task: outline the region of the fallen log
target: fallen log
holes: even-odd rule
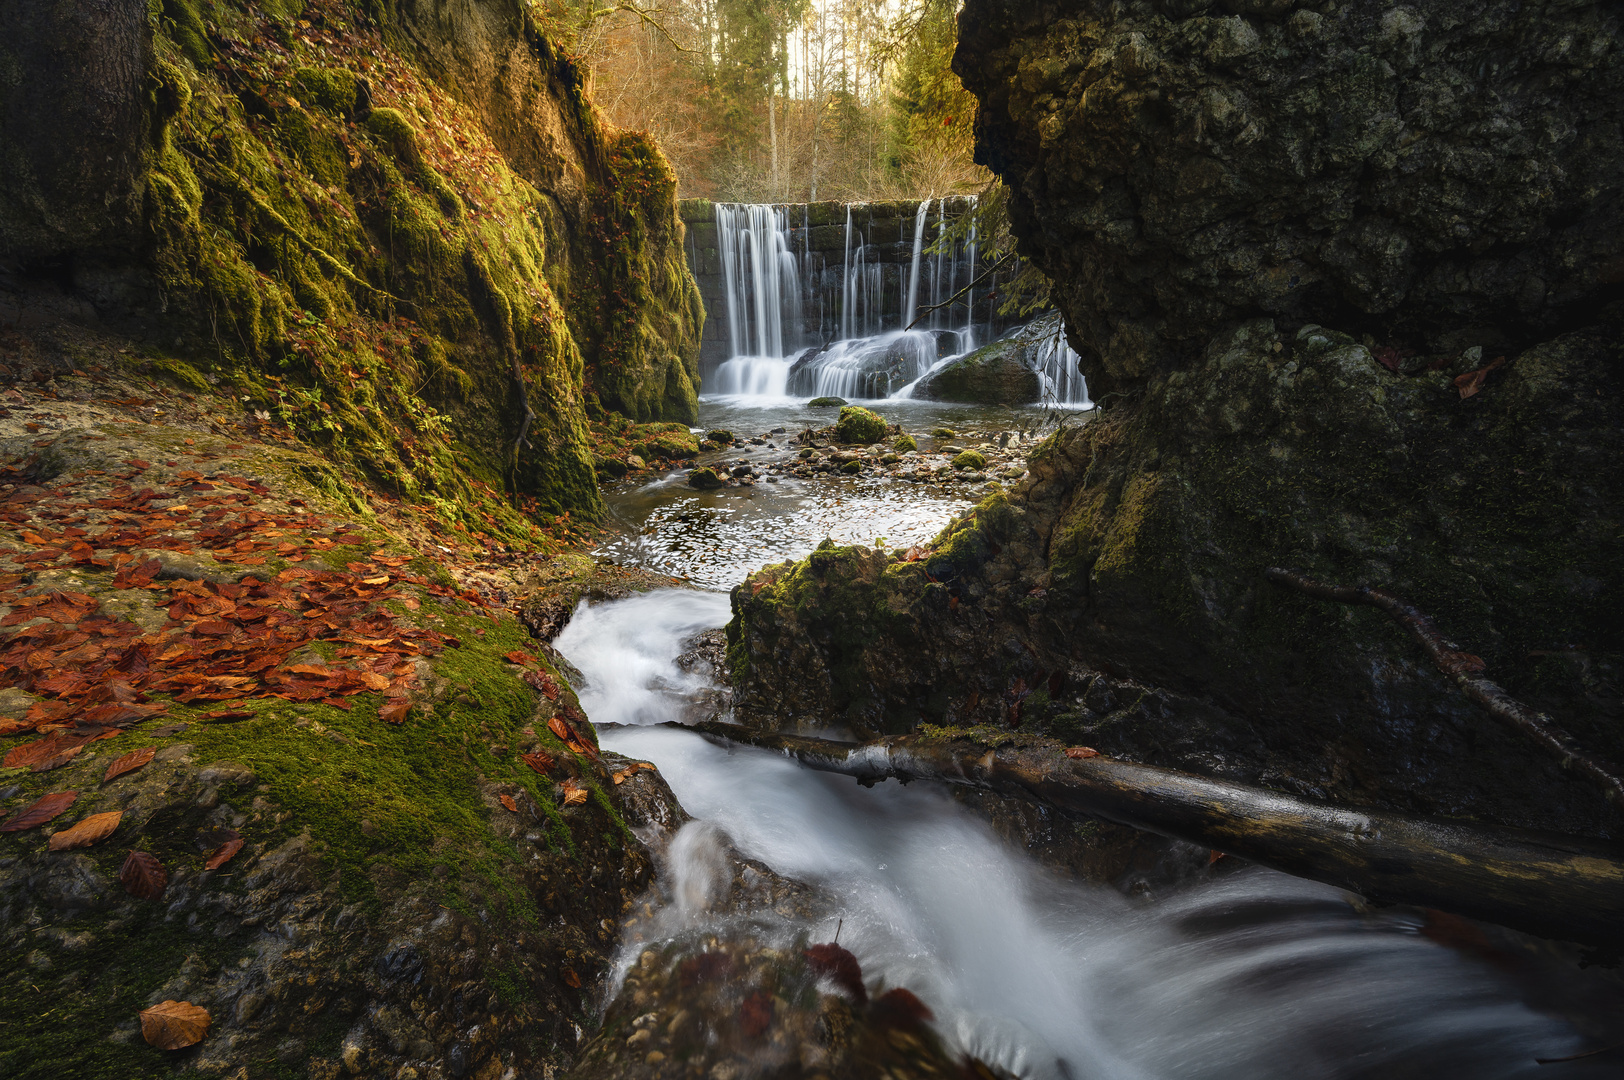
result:
[[[1624,943],[1624,851],[1601,841],[1326,804],[1244,784],[1103,757],[1070,758],[1057,743],[1035,740],[992,747],[975,741],[912,734],[859,744],[766,732],[712,721],[691,726],[711,740],[778,751],[813,769],[852,776],[867,786],[890,778],[960,784],[1033,801],[1070,814],[1101,818],[1228,853],[1284,872],[1344,888],[1375,901],[1437,908],[1548,937],[1614,949]]]
[[[1555,719],[1514,699],[1497,684],[1483,675],[1484,661],[1445,638],[1426,614],[1395,594],[1379,589],[1326,584],[1286,568],[1272,567],[1265,570],[1265,578],[1319,600],[1373,606],[1391,616],[1421,644],[1439,670],[1455,681],[1465,695],[1491,716],[1533,740],[1567,770],[1593,783],[1614,806],[1624,811],[1624,779],[1585,753]]]

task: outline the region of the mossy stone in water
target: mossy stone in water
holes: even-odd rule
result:
[[[625,476],[627,471],[626,463],[614,458],[608,458],[596,457],[593,462],[595,471],[601,476],[617,479]]]
[[[845,406],[848,404],[845,399],[832,396],[826,396],[813,399],[808,403],[810,407],[828,407]]]
[[[983,469],[986,465],[986,458],[978,452],[973,450],[964,450],[953,459],[952,464],[955,469]]]
[[[893,441],[892,446],[895,451],[899,454],[917,450],[917,443],[914,437],[908,434],[903,434]]]
[[[938,427],[928,432],[933,439],[951,439],[956,437],[956,432],[952,429],[944,427]]]
[[[840,467],[840,473],[851,475],[859,474],[862,470],[863,466],[861,461],[855,460],[845,462]]]
[[[723,486],[724,482],[722,478],[714,469],[707,467],[700,467],[689,474],[688,481],[689,486],[703,490],[719,488]]]
[[[716,429],[708,432],[705,437],[708,440],[720,444],[729,444],[734,441],[734,437],[733,433],[725,429]]]
[[[870,444],[880,441],[886,435],[887,427],[886,421],[878,415],[860,406],[843,406],[837,424],[837,436],[842,443]]]

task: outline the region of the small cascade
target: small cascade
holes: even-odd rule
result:
[[[1043,388],[1044,400],[1063,406],[1088,409],[1093,407],[1084,378],[1079,369],[1080,356],[1067,342],[1061,320],[1056,316],[1038,320],[1023,331],[1027,336],[1026,363],[1038,373]]]

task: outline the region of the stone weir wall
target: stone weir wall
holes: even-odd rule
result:
[[[794,318],[787,298],[784,307],[786,353],[845,337],[844,296],[861,293],[856,335],[901,328],[911,268],[919,201],[855,203],[827,202],[784,204],[773,207],[784,212],[786,248],[795,255],[800,301],[799,320]],[[729,325],[727,290],[715,201],[691,199],[679,202],[679,214],[687,228],[685,253],[706,307],[699,364],[707,373],[733,354]],[[1019,271],[1013,262],[974,292],[973,312],[961,302],[935,316],[934,328],[959,329],[973,322],[978,342],[986,342],[1014,323],[997,315],[997,286]],[[949,260],[923,254],[917,304],[921,309],[960,290],[987,267],[984,259],[971,260],[969,251],[960,250]],[[926,249],[934,241],[944,219],[949,223],[970,209],[970,199],[952,198],[931,203],[923,238]],[[866,274],[848,294],[848,278],[857,262],[859,245]],[[848,260],[848,208],[851,222],[850,264]]]

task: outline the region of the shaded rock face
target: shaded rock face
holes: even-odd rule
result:
[[[1010,185],[1012,219],[1023,249],[1050,277],[1095,394],[1123,388],[1159,371],[1192,364],[1219,323],[1261,315],[1324,323],[1419,349],[1525,346],[1590,320],[1598,298],[1616,294],[1624,275],[1624,63],[1617,6],[1598,2],[1420,1],[1408,4],[1182,1],[1121,3],[969,0],[963,11],[955,70],[979,99],[977,157]]]
[[[1624,415],[1620,415],[1616,331],[1576,332],[1523,352],[1474,397],[1461,399],[1452,367],[1410,376],[1394,373],[1348,337],[1312,326],[1289,336],[1263,320],[1214,340],[1202,368],[1152,380],[1140,401],[1050,439],[1032,453],[1028,478],[947,528],[920,562],[872,549],[826,547],[803,562],[765,569],[736,590],[729,634],[738,713],[746,722],[794,728],[841,722],[861,735],[905,730],[923,722],[1031,727],[1139,760],[1259,780],[1306,794],[1615,836],[1622,823],[1598,795],[1462,700],[1404,633],[1375,611],[1329,606],[1268,585],[1263,569],[1286,564],[1327,580],[1390,586],[1426,611],[1513,693],[1553,712],[1594,755],[1624,762],[1624,726],[1615,691],[1624,639],[1618,567],[1624,564]]]
[[[1037,373],[1026,363],[1026,344],[1019,336],[999,340],[977,350],[922,378],[913,390],[913,397],[925,400],[982,404],[1028,404],[1039,400],[1041,388]]]

